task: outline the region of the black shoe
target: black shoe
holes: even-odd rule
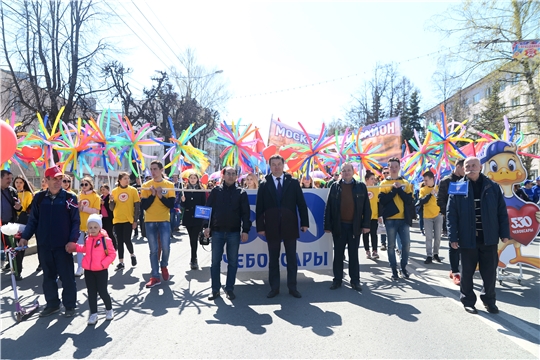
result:
[[[23,279],[21,275],[15,275],[16,282],[17,281],[22,281]]]
[[[391,279],[394,280],[399,280],[400,278],[398,274],[397,270],[393,269],[392,272],[392,274]]]
[[[137,265],[137,261],[136,256],[132,255],[131,258],[131,262],[132,266],[136,266]]]
[[[382,251],[386,251],[387,249],[386,245],[384,244],[383,244],[380,249]]]
[[[279,294],[279,290],[272,290],[267,294],[267,298],[272,298],[278,295]]]
[[[428,256],[424,262],[424,264],[432,264],[432,257]]]
[[[236,297],[232,290],[227,290],[229,291],[226,291],[227,296],[226,294],[227,299],[232,300],[234,300]]]
[[[360,292],[362,291],[362,288],[360,284],[351,284],[352,289],[353,289]]]
[[[440,263],[442,262],[438,255],[439,254],[434,254],[433,257],[434,260]]]
[[[208,297],[208,300],[214,300],[220,297],[221,297],[221,296],[220,292],[213,292],[211,296]]]
[[[38,272],[42,271],[42,269],[41,265],[38,265],[37,269],[36,267],[36,272]]]
[[[10,265],[8,262],[2,269],[3,272],[8,272],[12,269],[10,269]]]
[[[465,311],[471,314],[478,314],[478,313],[477,309],[473,306],[464,306]]]
[[[125,267],[124,263],[119,263],[115,269],[115,271],[121,270],[125,268]]]
[[[493,304],[493,305],[484,304],[484,305],[486,309],[489,313],[495,314],[499,313],[499,310],[497,306]]]
[[[66,308],[65,311],[65,317],[73,317],[75,314],[75,308]]]
[[[341,283],[332,283],[331,288],[330,286],[330,290],[334,290],[339,288],[341,287]]]
[[[39,317],[46,317],[51,315],[54,313],[58,312],[60,308],[58,307],[45,307],[45,309],[44,309],[40,312]]]
[[[401,272],[403,278],[408,279],[409,279],[409,274],[407,270],[406,269],[402,269]]]
[[[293,297],[297,298],[301,298],[302,296],[298,290],[289,290],[289,295],[290,293]]]

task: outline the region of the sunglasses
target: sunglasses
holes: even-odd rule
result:
[[[225,172],[225,175],[231,176],[235,176],[238,175],[234,172]]]
[[[90,186],[90,184],[88,183],[81,183],[81,186],[84,187]]]
[[[64,180],[61,182],[66,183],[71,183],[71,181],[69,180]]]

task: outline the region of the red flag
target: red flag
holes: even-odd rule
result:
[[[254,151],[259,152],[257,153],[262,153],[266,146],[264,141],[262,137],[259,132],[259,129],[256,129],[254,137],[255,137],[255,140],[257,140]]]

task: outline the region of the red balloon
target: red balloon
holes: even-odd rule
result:
[[[4,121],[0,121],[0,137],[1,141],[0,146],[0,164],[4,163],[11,159],[15,152],[17,145],[17,138],[15,133],[13,129],[9,124]]]
[[[208,181],[208,174],[204,174],[201,178],[200,180],[202,184],[207,185]]]
[[[273,144],[268,146],[262,151],[262,153],[264,158],[268,161],[271,156],[275,154],[276,154],[277,147]]]
[[[300,158],[295,158],[288,161],[287,160],[287,164],[288,166],[290,171],[293,172],[297,171],[300,166],[305,159],[298,157]]]
[[[285,160],[286,161],[294,152],[295,154],[295,150],[292,148],[289,148],[285,149],[281,149],[280,148],[279,153]]]
[[[30,159],[32,159],[29,161],[34,161],[38,159],[42,156],[43,152],[40,146],[24,146],[21,150],[22,153],[25,158]]]

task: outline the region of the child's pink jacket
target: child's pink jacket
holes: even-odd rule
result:
[[[82,261],[82,266],[85,270],[96,271],[100,271],[108,268],[111,263],[113,262],[116,257],[116,253],[113,244],[106,231],[102,229],[100,235],[96,236],[87,236],[83,245],[77,244],[77,248],[76,252],[85,254]],[[102,241],[106,241],[106,247],[108,254],[107,256],[105,249]]]

